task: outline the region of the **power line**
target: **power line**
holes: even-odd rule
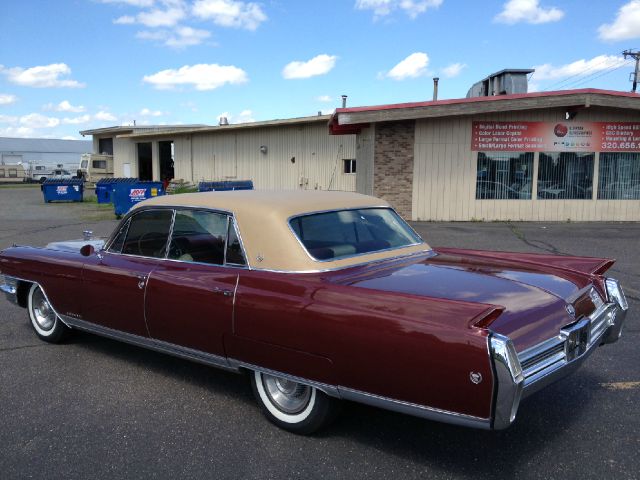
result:
[[[570,85],[571,86],[575,87],[596,79],[609,74],[631,64],[633,62],[625,62],[617,67],[610,69],[607,70],[595,76],[590,76],[590,78],[583,79],[577,82]]]
[[[596,69],[601,65],[609,61],[609,57],[605,54],[605,58],[583,70],[577,73],[563,79],[542,90],[546,91],[552,88],[557,87],[559,88],[562,84],[569,82],[572,78],[579,77],[586,75],[590,71]],[[599,72],[601,70],[595,70],[593,73]]]

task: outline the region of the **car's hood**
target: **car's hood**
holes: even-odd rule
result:
[[[503,306],[505,311],[489,326],[492,330],[512,338],[518,350],[525,349],[557,334],[560,328],[574,321],[567,311],[566,304],[584,285],[576,283],[575,275],[565,275],[560,271],[549,273],[528,265],[519,265],[514,262],[498,262],[486,259],[434,253],[433,255],[390,263],[351,272],[333,280],[339,283],[364,288],[439,298]]]
[[[104,246],[105,240],[104,238],[92,238],[88,240],[79,239],[77,240],[72,240],[56,242],[53,242],[46,245],[46,248],[51,249],[64,251],[71,252],[79,252],[81,248],[85,245],[92,245],[95,250],[100,250]]]

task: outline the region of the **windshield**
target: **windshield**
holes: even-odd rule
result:
[[[290,220],[291,227],[310,255],[317,260],[332,260],[389,249],[393,249],[423,243],[422,239],[392,210],[387,208],[368,208],[364,209],[345,210],[299,216]]]

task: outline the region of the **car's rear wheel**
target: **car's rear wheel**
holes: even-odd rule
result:
[[[37,284],[32,284],[28,296],[28,310],[31,323],[36,335],[43,340],[52,343],[56,343],[61,342],[70,329],[59,319],[41,287]]]
[[[271,422],[284,429],[299,434],[309,434],[314,432],[331,422],[335,417],[339,408],[339,401],[330,397],[323,392],[314,387],[293,381],[289,379],[255,371],[250,374],[253,392],[265,415]]]

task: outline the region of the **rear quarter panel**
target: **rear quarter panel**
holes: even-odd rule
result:
[[[398,400],[489,419],[493,390],[493,377],[488,352],[486,331],[470,326],[471,320],[486,310],[486,305],[434,299],[328,283],[315,275],[299,275],[252,271],[241,275],[237,294],[233,339],[228,355],[245,357],[251,349],[251,362],[310,379]],[[290,365],[275,365],[284,351],[290,352]],[[469,376],[471,372],[481,373],[483,380],[480,384],[471,383]],[[260,349],[248,347],[253,343],[261,344]]]

